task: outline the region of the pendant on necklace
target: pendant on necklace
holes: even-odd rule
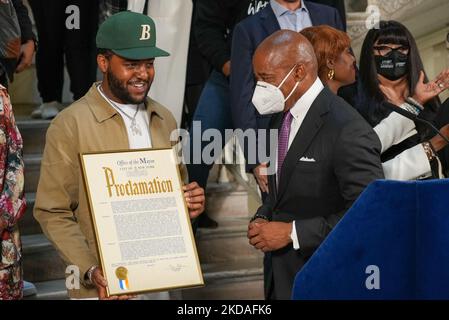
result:
[[[135,119],[133,119],[131,123],[131,131],[133,135],[137,135],[142,136],[142,131],[140,127],[137,123]]]

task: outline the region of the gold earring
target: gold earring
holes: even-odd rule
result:
[[[332,68],[330,71],[329,69],[328,75],[328,79],[331,80],[333,79],[335,75],[335,72]]]

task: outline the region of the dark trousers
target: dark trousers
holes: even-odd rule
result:
[[[74,100],[81,98],[88,90],[96,78],[96,61],[95,36],[97,28],[98,14],[98,0],[29,0],[35,20],[38,34],[38,49],[36,55],[36,65],[39,91],[43,102],[62,101],[62,94],[64,79],[64,58],[70,79],[70,87]],[[74,11],[65,12],[69,5],[76,5],[79,9],[80,29],[67,29],[66,20],[73,23],[72,15]]]
[[[222,148],[226,144],[225,137],[225,129],[232,129],[232,122],[230,110],[229,91],[229,83],[223,74],[213,71],[203,90],[192,120],[201,123],[201,136],[207,129],[216,129],[220,132],[223,139],[220,142]],[[187,166],[190,181],[196,181],[202,188],[206,189],[209,172],[214,163],[204,163],[201,156],[201,162],[194,164],[192,158]],[[201,146],[200,150],[202,154],[204,149],[209,143],[209,141],[198,141],[192,132],[191,130],[190,151],[191,158],[195,155],[199,157],[200,155],[195,154],[195,149],[193,145],[198,142]],[[221,154],[214,154],[214,159],[218,158]]]
[[[181,127],[185,129],[189,129],[191,124],[193,120],[193,116],[195,113],[196,107],[200,98],[202,91],[204,87],[204,84],[196,84],[194,85],[186,85],[185,92],[185,107],[182,116]]]

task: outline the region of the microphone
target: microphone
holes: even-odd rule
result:
[[[398,113],[407,118],[413,121],[415,121],[421,123],[425,125],[433,131],[433,132],[441,137],[449,144],[449,139],[442,134],[440,132],[432,123],[426,120],[420,118],[416,115],[397,106],[388,102],[383,102],[382,105],[384,106],[388,109],[394,112]]]

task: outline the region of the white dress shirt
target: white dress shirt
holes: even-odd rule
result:
[[[288,149],[290,147],[298,132],[309,110],[313,103],[324,88],[324,86],[319,78],[317,78],[314,83],[296,103],[290,110],[291,115],[292,114],[293,118],[290,131]]]
[[[295,104],[289,111],[293,117],[290,129],[288,148],[290,147],[296,136],[309,110],[313,103],[324,88],[324,86],[318,77],[314,83],[305,93]],[[299,240],[297,234],[295,225],[295,221],[293,221],[291,236],[293,243],[293,248],[298,251],[300,248]],[[277,171],[277,162],[276,164],[276,173]],[[276,158],[277,160],[277,153]],[[276,178],[279,179],[279,177]]]
[[[312,23],[309,12],[304,2],[305,1],[301,1],[301,7],[293,11],[286,8],[281,5],[275,0],[270,0],[270,4],[273,11],[282,30],[289,30],[299,32],[304,29],[312,26]]]

